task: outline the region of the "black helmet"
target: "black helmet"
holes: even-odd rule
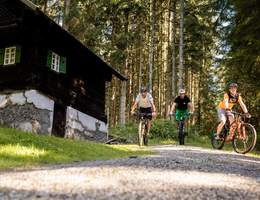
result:
[[[145,86],[141,87],[140,92],[142,93],[143,92],[147,92],[147,90],[148,92],[147,87],[143,87]]]
[[[234,87],[238,88],[236,87],[238,87],[237,83],[230,83],[229,86],[229,88]]]

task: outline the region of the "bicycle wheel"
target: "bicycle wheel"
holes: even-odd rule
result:
[[[252,150],[253,150],[256,144],[257,136],[255,128],[250,124],[246,123],[243,123],[240,128],[240,133],[243,134],[239,137],[238,131],[237,129],[236,134],[232,142],[233,147],[236,152],[239,153],[243,154],[247,153]]]
[[[221,139],[217,139],[215,138],[216,136],[216,132],[218,124],[211,130],[211,143],[213,148],[216,149],[220,149],[218,150],[222,149],[225,143],[225,142],[227,135],[227,130],[225,126],[223,128],[219,135],[219,138]]]
[[[184,129],[183,131],[184,127],[184,123],[185,122],[181,121],[179,123],[179,143],[180,145],[184,145]]]
[[[139,146],[143,146],[144,144],[144,138],[145,124],[144,125],[143,121],[140,121],[139,125],[138,138]]]

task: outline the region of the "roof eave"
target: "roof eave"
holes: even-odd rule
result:
[[[122,81],[126,81],[129,79],[127,78],[111,67],[110,67],[112,71],[113,76],[114,75]]]
[[[32,9],[35,10],[37,10],[39,7],[30,1],[28,0],[19,0],[22,2]]]
[[[100,57],[95,54],[89,49],[73,36],[66,30],[64,29],[52,20],[46,15],[42,12],[41,12],[39,8],[39,6],[35,5],[35,4],[28,0],[19,0],[23,3],[29,7],[34,11],[40,11],[41,15],[42,13],[44,17],[45,17],[50,21],[56,25],[63,31],[67,33],[71,38],[72,39],[78,42],[83,47],[89,51],[104,63],[106,66],[107,67],[111,70],[112,74],[116,76],[118,78],[123,81],[127,81],[129,79],[127,78],[121,74],[116,70],[110,66],[105,62]]]

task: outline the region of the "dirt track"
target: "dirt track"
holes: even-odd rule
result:
[[[256,158],[232,153],[225,153],[221,151],[208,150],[194,147],[169,145],[151,147],[159,153],[153,156],[121,159],[105,161],[97,161],[77,163],[66,165],[53,166],[26,171],[8,172],[0,172],[0,199],[91,199],[180,199],[244,199],[242,200],[255,199],[260,200],[260,158]]]

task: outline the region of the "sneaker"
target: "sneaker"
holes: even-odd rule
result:
[[[215,140],[221,140],[221,139],[217,133],[215,133],[214,136]]]

